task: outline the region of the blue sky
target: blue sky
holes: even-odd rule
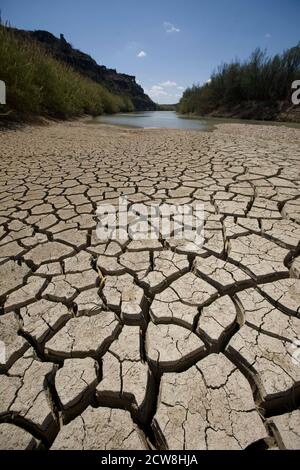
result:
[[[3,20],[7,20],[14,26],[25,29],[45,29],[56,35],[63,33],[68,41],[75,47],[90,54],[97,62],[125,73],[135,75],[138,81],[154,100],[161,103],[172,103],[178,101],[184,88],[195,83],[202,83],[208,80],[214,68],[221,63],[236,58],[246,58],[258,46],[265,48],[271,54],[279,52],[298,43],[300,39],[300,0],[108,0],[0,0]]]

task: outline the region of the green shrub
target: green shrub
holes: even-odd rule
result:
[[[260,109],[259,103],[270,103],[273,107],[278,102],[288,100],[291,93],[291,85],[293,81],[300,78],[300,42],[297,46],[287,50],[280,55],[278,54],[273,57],[267,57],[266,53],[257,48],[246,62],[237,61],[219,66],[216,72],[214,72],[209,83],[202,86],[193,86],[185,91],[177,109],[181,113],[208,114],[221,108],[226,110],[230,110],[246,103],[256,102],[256,108]]]
[[[7,97],[7,104],[3,110],[15,112],[24,115],[42,115],[63,118],[67,118],[83,114],[99,115],[105,113],[115,113],[121,111],[134,111],[132,101],[127,97],[114,95],[101,85],[81,75],[66,65],[56,60],[37,44],[28,40],[22,41],[4,26],[0,24],[0,79],[6,83]]]

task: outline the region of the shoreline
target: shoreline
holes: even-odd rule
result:
[[[37,116],[33,117],[28,120],[1,120],[1,114],[0,117],[0,131],[21,129],[25,127],[48,126],[46,125],[80,122],[90,125],[96,125],[118,127],[127,129],[156,130],[162,129],[163,130],[181,130],[180,128],[156,127],[144,127],[127,124],[102,122],[100,118],[110,117],[114,118],[115,117],[127,115],[130,117],[131,113],[117,113],[112,115],[110,114],[97,116],[85,115],[68,119],[48,118],[50,117]],[[163,112],[175,112],[178,117],[182,119],[201,120],[205,121],[207,124],[207,129],[181,129],[184,130],[197,130],[201,132],[212,131],[219,125],[226,124],[232,124],[285,127],[296,129],[300,129],[300,122],[287,121],[267,120],[246,119],[231,117],[226,117],[212,116],[210,115],[204,116],[192,114],[181,114],[171,110]],[[159,110],[152,112],[160,112]]]
[[[185,119],[201,119],[209,121],[215,121],[217,124],[218,120],[220,124],[224,123],[243,124],[264,125],[285,126],[300,129],[300,122],[289,121],[267,120],[249,119],[245,119],[237,117],[233,117],[205,115],[201,116],[202,115],[188,114],[183,114],[177,113],[181,118]]]

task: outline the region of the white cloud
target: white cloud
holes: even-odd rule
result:
[[[266,33],[265,36],[265,38],[270,39],[272,37],[270,33]]]
[[[165,87],[176,87],[177,85],[178,84],[174,81],[167,80],[167,81],[161,83],[160,86]]]
[[[161,86],[157,85],[154,85],[149,88],[150,89],[145,89],[145,91],[152,99],[156,100],[163,96],[168,96],[168,94]]]
[[[152,95],[153,94],[165,96],[169,94],[159,85],[153,85],[150,90],[151,90]]]
[[[138,58],[144,58],[148,55],[147,54],[146,52],[142,50],[143,51],[140,51],[137,55]]]
[[[156,85],[152,85],[149,89],[145,90],[148,95],[155,101],[171,102],[175,102],[182,94],[184,87],[178,86],[176,82],[171,80],[167,80]]]
[[[180,29],[174,26],[172,23],[164,21],[163,25],[165,29],[166,33],[179,33],[180,31]]]
[[[211,79],[210,77],[206,82],[206,84],[210,84],[212,80]]]

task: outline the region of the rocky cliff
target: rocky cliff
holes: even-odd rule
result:
[[[23,37],[33,39],[47,49],[47,51],[57,59],[68,64],[78,72],[103,85],[113,93],[127,95],[131,100],[136,110],[140,111],[147,110],[156,110],[156,104],[144,92],[143,88],[135,82],[135,77],[130,75],[119,73],[114,69],[110,69],[102,65],[98,65],[92,57],[74,48],[67,42],[62,33],[59,39],[49,32],[40,30],[32,31],[28,31],[13,29],[14,33]]]

